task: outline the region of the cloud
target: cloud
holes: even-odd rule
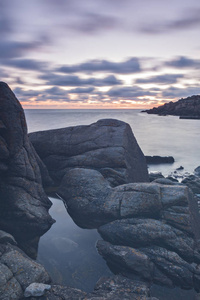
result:
[[[0,44],[0,60],[17,58],[21,57],[27,54],[27,52],[40,49],[44,44],[46,41],[41,39],[37,40],[28,42],[24,42],[12,41],[2,40]]]
[[[162,75],[154,76],[142,79],[138,79],[134,82],[141,84],[141,83],[148,84],[172,84],[176,83],[179,79],[184,77],[184,75],[182,74],[166,74]]]
[[[118,23],[117,19],[111,16],[101,14],[97,13],[86,13],[79,16],[80,20],[77,21],[67,26],[70,28],[76,31],[86,34],[94,34],[98,33],[102,31],[109,30],[118,27]]]
[[[110,89],[106,94],[111,97],[123,98],[136,99],[137,97],[150,96],[154,95],[156,93],[153,91],[148,91],[141,88],[137,86],[132,86],[134,87],[125,86],[127,87],[115,87]]]
[[[87,88],[77,88],[69,90],[68,89],[68,93],[72,94],[70,93],[79,94],[86,94],[94,92],[95,88],[93,87],[89,87]]]
[[[200,86],[190,86],[192,87],[182,88],[171,87],[167,89],[162,92],[162,96],[165,98],[183,98],[193,95],[199,95],[200,93]]]
[[[67,76],[52,74],[44,74],[46,75],[42,75],[38,78],[45,80],[47,85],[64,86],[83,86],[87,85],[96,86],[102,87],[100,86],[107,86],[118,85],[122,84],[122,81],[117,79],[114,75],[111,75],[101,79],[102,78],[93,78],[93,77],[85,79],[79,77],[74,75],[67,75]]]
[[[25,70],[42,71],[46,70],[48,65],[46,62],[44,62],[32,59],[11,59],[9,60],[3,60],[2,63],[3,65],[16,68],[19,69]]]
[[[196,9],[185,12],[183,16],[171,21],[163,22],[158,23],[148,24],[139,28],[139,31],[148,34],[159,34],[167,32],[185,30],[193,28],[200,26],[200,8]]]
[[[138,58],[134,57],[132,57],[122,62],[114,62],[106,60],[91,60],[81,64],[73,65],[63,66],[57,69],[58,72],[64,73],[69,74],[67,73],[83,72],[87,72],[91,73],[96,72],[108,72],[122,74],[129,74],[139,72],[141,71],[140,64]]]
[[[167,66],[180,69],[185,68],[199,68],[200,66],[200,60],[194,59],[189,58],[184,56],[180,56],[176,57],[176,58],[169,61],[165,62],[165,66]]]

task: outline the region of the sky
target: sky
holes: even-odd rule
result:
[[[0,0],[0,80],[8,83],[22,104],[24,108],[96,108],[149,108],[190,96],[200,94],[200,0],[194,0],[84,0]]]

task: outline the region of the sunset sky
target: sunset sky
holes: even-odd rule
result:
[[[194,0],[84,0],[0,0],[0,59],[1,63],[0,68],[1,81],[7,82],[14,91],[24,108],[148,108],[189,96],[200,93],[200,0]]]

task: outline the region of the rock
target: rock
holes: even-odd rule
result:
[[[85,228],[96,228],[103,224],[110,222],[119,218],[126,218],[130,216],[142,216],[155,215],[159,214],[161,204],[159,201],[159,187],[149,184],[144,185],[137,183],[124,185],[112,188],[104,178],[98,171],[85,169],[73,169],[67,172],[58,191],[58,195],[66,202],[68,212],[78,226]]]
[[[186,289],[194,289],[199,292],[200,266],[200,216],[198,212],[198,207],[192,193],[186,186],[180,185],[165,185],[153,183],[129,184],[122,186],[123,192],[123,199],[129,198],[130,186],[138,185],[137,190],[142,191],[142,199],[145,199],[143,194],[148,193],[151,198],[153,190],[157,197],[157,212],[153,214],[150,206],[145,207],[151,211],[150,218],[142,214],[142,218],[136,217],[129,217],[132,213],[131,208],[129,214],[126,218],[121,217],[116,220],[99,227],[98,230],[104,241],[98,241],[97,246],[99,253],[103,256],[111,270],[116,274],[120,274],[134,280],[137,279],[171,287],[176,286]],[[124,205],[128,211],[129,203]],[[154,204],[150,201],[153,209]],[[146,198],[145,202],[149,201]],[[118,187],[113,190],[121,188]]]
[[[169,177],[165,178],[158,178],[154,180],[153,179],[153,183],[157,183],[167,185],[178,185],[180,184],[176,182],[179,182],[177,180],[169,179],[171,177],[167,178]]]
[[[180,182],[175,178],[172,176],[170,175],[166,177],[166,179],[171,181],[175,183],[176,183]]]
[[[100,227],[98,230],[104,240],[108,241],[116,245],[123,245],[135,248],[147,247],[156,246],[162,247],[177,253],[182,257],[190,262],[194,262],[194,240],[185,233],[163,222],[157,220],[151,219],[130,219],[118,220],[107,224]],[[197,262],[200,262],[200,255],[197,254]],[[189,228],[192,225],[188,224]]]
[[[181,166],[176,169],[177,170],[183,170],[184,168],[185,167]]]
[[[174,163],[175,160],[174,159],[172,156],[162,156],[164,157],[160,156],[145,156],[147,164],[170,164]]]
[[[122,276],[113,276],[108,278],[104,277],[105,278],[100,278],[95,287],[93,292],[87,294],[80,290],[73,288],[65,286],[53,285],[50,291],[47,291],[45,295],[41,297],[31,297],[30,300],[35,300],[39,299],[44,300],[82,300],[126,300],[158,300],[158,299],[150,296],[150,292],[148,284],[140,281],[135,280],[131,280]]]
[[[135,138],[129,125],[121,121],[110,119],[104,119],[90,125],[64,128],[60,129],[37,132],[29,134],[29,137],[35,149],[42,160],[47,167],[51,176],[56,182],[59,185],[67,171],[74,168],[80,168],[95,169],[102,173],[110,182],[114,186],[121,184],[132,182],[148,182],[148,173],[145,158]]]
[[[31,259],[21,250],[17,247],[8,243],[3,243],[5,244],[0,244],[0,300],[17,299],[21,299],[23,295],[23,292],[31,283],[36,281],[40,283],[50,283],[50,278],[43,266]]]
[[[36,282],[32,283],[26,288],[24,293],[24,297],[29,297],[33,296],[34,297],[42,296],[46,293],[45,292],[51,289],[51,285],[49,285],[41,283],[34,283]]]
[[[86,298],[87,294],[86,293],[78,289],[69,287],[67,286],[56,285],[52,285],[50,290],[45,293],[46,294],[41,297],[32,297],[28,299],[33,300],[40,300],[38,299],[45,300],[83,300],[88,298]]]
[[[150,172],[149,175],[149,181],[151,182],[159,178],[164,178],[164,177],[161,172],[153,171],[155,172]]]
[[[1,230],[0,231],[0,244],[5,243],[9,243],[15,245],[17,244],[13,236],[10,234]]]
[[[188,117],[186,118],[199,117],[200,117],[200,96],[198,95],[193,95],[193,96],[185,98],[186,99],[181,99],[175,102],[170,102],[160,106],[159,107],[143,111],[143,112],[147,112],[149,114],[167,115],[186,116]]]
[[[27,134],[27,128],[23,110],[19,102],[6,83],[1,82],[0,85],[0,203],[1,207],[0,216],[0,228],[5,231],[13,235],[19,246],[23,248],[26,252],[30,254],[31,250],[28,245],[36,243],[35,248],[37,247],[38,237],[45,233],[51,226],[54,221],[48,213],[51,203],[44,192],[42,186],[40,172],[35,153],[32,146],[29,141]]]
[[[196,167],[194,171],[196,176],[200,177],[200,166],[197,167],[197,169]]]
[[[96,284],[94,292],[88,295],[85,299],[90,300],[96,300],[94,299],[103,300],[123,300],[158,300],[158,299],[150,297],[150,293],[148,284],[145,283],[140,281],[134,280],[134,281],[129,279],[122,276],[112,276],[114,277],[106,278],[101,278]]]
[[[186,185],[192,190],[194,194],[200,194],[200,180],[199,176],[191,175],[189,175],[189,176],[185,178],[182,180],[182,184]]]

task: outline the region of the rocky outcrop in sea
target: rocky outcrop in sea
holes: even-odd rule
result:
[[[154,108],[148,110],[144,110],[143,112],[147,112],[149,114],[167,115],[171,115],[185,117],[190,118],[195,117],[200,118],[200,95],[193,95],[193,96],[178,100],[177,102],[173,102],[165,103],[165,104],[158,107],[154,107]]]

